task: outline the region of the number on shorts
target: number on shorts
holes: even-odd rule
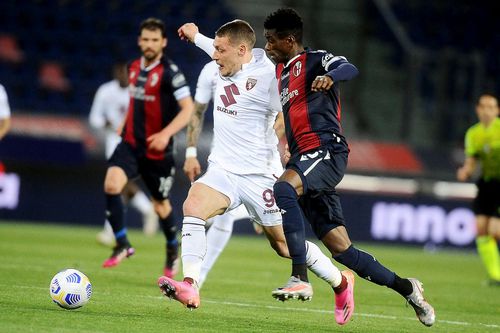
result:
[[[265,206],[269,208],[273,207],[275,204],[275,200],[273,192],[271,189],[266,189],[262,194],[263,199],[265,203]]]

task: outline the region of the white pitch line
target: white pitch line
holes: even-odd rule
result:
[[[229,305],[243,307],[265,308],[275,310],[281,310],[316,313],[334,314],[335,311],[318,309],[300,308],[286,307],[267,305],[245,303],[224,301],[220,301],[205,299],[203,299],[203,302],[215,304]],[[495,324],[477,323],[437,319],[437,322],[451,325],[466,326],[478,326],[496,329],[500,329],[500,325]],[[412,317],[401,317],[368,313],[363,313],[355,312],[353,316],[397,320],[403,319],[413,321],[418,319]],[[9,285],[10,288],[39,289],[49,289],[35,286]],[[154,296],[134,295],[130,295],[145,298],[164,299],[164,296]],[[0,286],[6,286],[8,285],[0,284]]]
[[[219,304],[246,307],[263,307],[268,309],[272,309],[292,311],[310,312],[317,313],[334,314],[334,311],[317,309],[299,308],[286,307],[265,305],[258,305],[254,304],[242,303],[223,301],[217,301],[204,299],[203,301],[207,303]],[[437,322],[442,323],[453,325],[468,326],[481,326],[490,328],[499,329],[500,325],[492,324],[479,323],[475,323],[456,321],[444,320],[438,319]],[[411,321],[418,320],[414,317],[402,317],[383,315],[367,313],[359,313],[355,312],[354,315],[355,316],[377,318],[385,319],[398,320],[402,319]]]

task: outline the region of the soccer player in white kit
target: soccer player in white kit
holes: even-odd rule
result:
[[[178,30],[180,38],[192,41],[201,48],[217,62],[220,74],[217,81],[214,103],[214,141],[207,172],[193,184],[183,205],[182,258],[184,280],[182,282],[163,276],[158,279],[158,285],[165,295],[178,301],[189,308],[198,308],[200,304],[198,285],[200,270],[206,249],[205,220],[233,209],[241,204],[245,205],[252,219],[263,226],[264,231],[271,245],[280,256],[289,257],[288,250],[282,227],[281,214],[275,203],[272,187],[276,179],[283,172],[277,147],[278,141],[274,128],[275,120],[281,108],[273,64],[266,56],[263,49],[252,49],[255,43],[255,33],[247,21],[235,20],[225,24],[217,30],[215,40],[206,37],[199,33],[197,26],[192,23],[185,24]],[[309,268],[321,278],[334,287],[338,286],[342,279],[340,272],[315,244],[307,242]]]
[[[89,123],[91,127],[103,133],[105,138],[105,154],[106,160],[110,158],[116,147],[121,141],[120,132],[124,123],[130,99],[128,87],[128,77],[126,63],[116,63],[113,67],[113,75],[114,79],[103,84],[99,87],[95,95],[89,116]],[[140,189],[138,185],[132,181],[127,184],[125,192],[127,198],[132,206],[140,212],[143,218],[143,230],[146,235],[154,235],[158,229],[159,224],[158,219],[151,202],[147,195]],[[97,234],[97,240],[104,245],[112,246],[115,240],[113,232],[108,221],[106,221],[103,230]]]
[[[6,135],[10,128],[10,123],[11,123],[10,119],[11,113],[8,101],[8,97],[4,87],[0,83],[0,140]]]
[[[195,110],[187,131],[187,145],[188,145],[184,169],[191,182],[201,173],[201,167],[196,155],[196,147],[203,124],[204,114],[208,108],[209,102],[213,99],[219,74],[219,70],[216,62],[212,60],[205,65],[199,74],[194,98],[195,104]],[[240,205],[238,208],[221,215],[216,216],[207,221],[207,225],[210,225],[207,235],[207,250],[202,263],[198,287],[201,288],[209,272],[224,249],[230,239],[233,229],[234,221],[240,219],[249,218],[248,213],[244,205]],[[258,224],[254,222],[254,229],[259,234],[263,232],[262,227]]]

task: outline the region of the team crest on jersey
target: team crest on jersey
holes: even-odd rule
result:
[[[252,78],[248,78],[246,83],[246,87],[247,91],[251,90],[254,86],[255,88],[256,82],[257,84],[257,79]]]
[[[159,77],[158,73],[153,73],[151,77],[150,86],[153,87],[158,83]]]
[[[294,65],[292,70],[295,77],[298,77],[300,75],[302,67],[302,63],[299,61],[294,64],[296,65]]]

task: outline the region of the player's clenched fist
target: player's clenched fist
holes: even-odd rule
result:
[[[178,30],[178,34],[181,40],[187,40],[194,43],[194,37],[199,31],[198,27],[193,23],[184,23]]]

